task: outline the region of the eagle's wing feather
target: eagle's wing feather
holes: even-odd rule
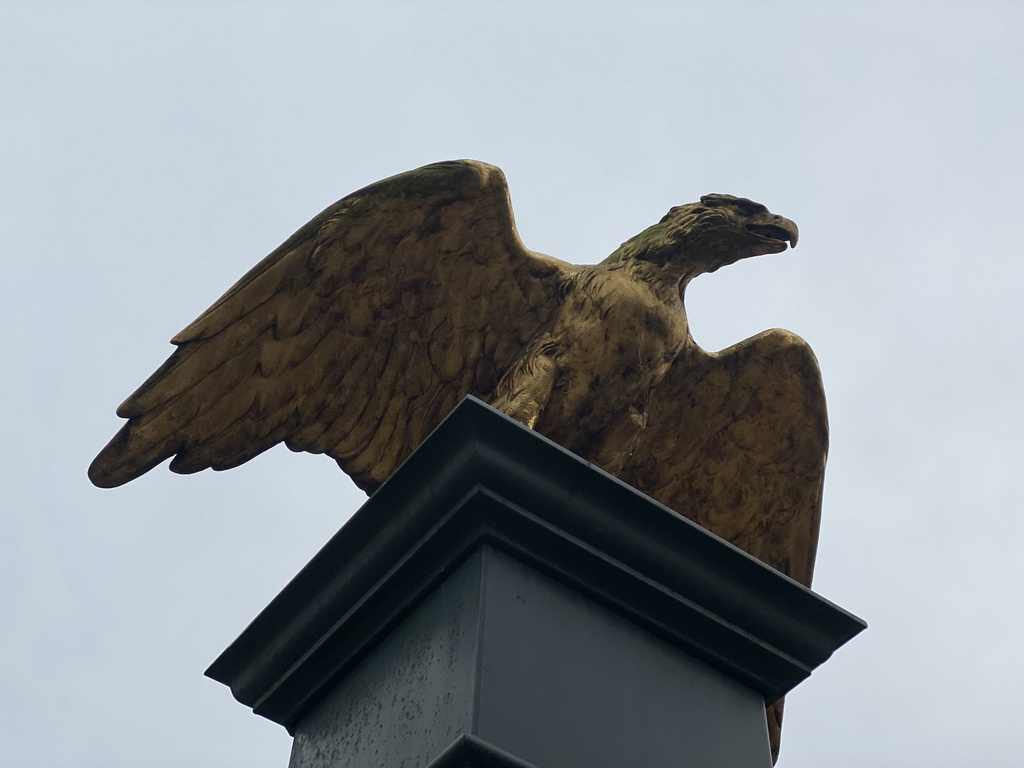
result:
[[[810,347],[802,339],[786,331],[772,329],[718,353],[707,353],[694,345],[678,357],[667,375],[651,394],[646,428],[641,432],[640,442],[620,474],[623,480],[804,585],[811,584],[820,517],[822,487],[828,442],[827,413],[819,368]]]
[[[575,267],[525,249],[516,232],[505,180],[500,169],[470,160],[431,165],[387,179],[346,197],[317,216],[238,281],[223,297],[172,340],[178,349],[117,411],[128,422],[92,464],[89,475],[97,485],[114,486],[131,480],[173,455],[171,469],[182,473],[235,467],[283,440],[291,449],[330,454],[367,491],[381,484],[465,393],[486,395],[555,309],[561,284]]]

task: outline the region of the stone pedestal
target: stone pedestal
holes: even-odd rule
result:
[[[783,695],[864,627],[863,622],[549,441],[476,400],[467,398],[206,671],[257,713],[283,725],[295,736],[290,768],[480,767],[605,768],[640,765],[650,768],[770,768],[764,705]]]

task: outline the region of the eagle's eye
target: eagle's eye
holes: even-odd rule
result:
[[[761,214],[766,214],[769,212],[766,206],[756,202],[741,198],[734,202],[736,206],[744,215],[751,216]]]

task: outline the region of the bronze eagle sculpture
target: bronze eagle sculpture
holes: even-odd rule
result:
[[[827,419],[819,369],[808,344],[786,331],[770,330],[718,353],[703,351],[690,336],[682,299],[691,279],[745,258],[782,252],[798,241],[797,225],[750,200],[716,193],[670,210],[662,220],[626,242],[599,264],[579,267],[526,249],[516,231],[505,177],[498,168],[472,160],[432,164],[370,185],[327,208],[242,277],[223,297],[173,339],[175,352],[116,412],[128,421],[92,463],[88,474],[96,486],[113,487],[130,481],[172,456],[171,471],[229,470],[283,441],[292,450],[328,454],[367,493],[379,487],[464,395],[473,394],[808,587],[814,564],[827,444]],[[781,701],[768,710],[773,756],[777,754]]]

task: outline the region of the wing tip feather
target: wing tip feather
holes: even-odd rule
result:
[[[143,440],[133,433],[131,423],[124,426],[95,458],[88,468],[88,476],[93,485],[100,488],[114,488],[125,484],[153,469],[174,452],[163,445],[154,445]]]

